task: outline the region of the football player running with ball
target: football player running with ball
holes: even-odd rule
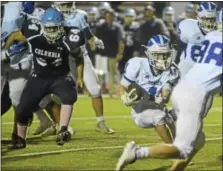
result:
[[[69,32],[66,36],[65,33],[63,24],[64,20],[63,14],[54,8],[48,8],[43,14],[41,23],[31,20],[30,26],[29,24],[23,34],[26,37],[33,55],[33,72],[28,81],[26,86],[23,91],[20,102],[18,106],[17,119],[18,122],[17,127],[17,136],[10,147],[12,149],[26,148],[26,135],[28,123],[32,117],[33,113],[38,106],[39,102],[48,94],[54,94],[58,96],[62,103],[60,117],[60,126],[56,142],[58,145],[62,145],[71,139],[71,136],[67,129],[72,114],[73,106],[77,99],[76,85],[70,73],[68,58],[71,51],[76,51],[80,46],[84,45],[85,40],[82,32]],[[78,41],[75,41],[69,37],[79,37]],[[42,25],[43,31],[35,29]]]
[[[132,107],[132,116],[138,126],[142,128],[154,128],[165,143],[171,143],[174,136],[174,122],[172,118],[167,114],[167,110],[165,104],[167,103],[173,87],[177,82],[179,78],[179,71],[175,64],[172,62],[172,58],[173,52],[170,46],[170,41],[166,36],[162,35],[153,36],[148,42],[146,46],[142,46],[145,48],[145,53],[147,57],[143,58],[135,57],[129,60],[126,65],[123,77],[121,81],[121,99],[125,105]],[[169,130],[166,126],[170,127],[171,133]]]
[[[206,114],[206,107],[209,95],[214,95],[222,90],[223,77],[222,70],[222,8],[217,17],[217,25],[218,31],[213,31],[207,34],[202,44],[199,62],[195,63],[191,69],[187,73],[179,82],[172,92],[172,103],[177,115],[176,128],[176,136],[172,144],[161,144],[148,147],[140,147],[135,144],[135,142],[128,142],[117,165],[116,170],[121,170],[129,164],[137,160],[146,158],[175,159],[185,159],[187,162],[172,167],[171,170],[184,170],[189,162],[195,155],[205,144],[205,136],[202,129],[203,125],[203,119]]]

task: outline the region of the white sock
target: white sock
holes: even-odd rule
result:
[[[149,147],[139,147],[136,151],[136,158],[138,159],[147,158],[149,155]]]
[[[97,123],[98,122],[104,121],[104,116],[103,115],[96,118],[97,119]]]

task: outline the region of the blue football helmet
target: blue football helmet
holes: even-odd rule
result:
[[[171,64],[173,55],[173,51],[170,46],[170,41],[166,36],[162,35],[155,35],[147,42],[146,46],[142,45],[145,49],[145,53],[149,60],[151,66],[159,70],[164,70],[168,69]]]
[[[211,2],[203,2],[203,4],[202,2],[197,10],[199,25],[200,28],[206,33],[210,32],[216,29],[216,21],[217,11],[217,7],[215,3]]]
[[[53,43],[64,35],[64,18],[63,14],[56,9],[54,8],[48,8],[44,13],[42,17],[42,24],[44,29],[43,30],[43,34],[50,43]]]
[[[165,21],[169,23],[174,21],[174,18],[175,12],[173,7],[169,6],[170,7],[165,7],[163,10],[162,15],[162,19]]]
[[[32,14],[35,8],[35,2],[33,1],[25,1],[21,2],[22,13],[25,14]]]
[[[222,8],[218,11],[217,18],[217,29],[222,32],[222,26],[223,22],[222,24],[223,19],[223,15],[222,12],[223,14],[223,9]]]

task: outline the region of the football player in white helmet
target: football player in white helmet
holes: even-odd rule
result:
[[[172,101],[174,108],[177,112],[176,131],[176,136],[172,144],[161,144],[148,147],[142,147],[136,146],[135,142],[131,142],[127,144],[118,162],[116,170],[121,170],[129,164],[133,163],[137,160],[147,158],[173,159],[177,158],[181,159],[185,159],[186,162],[175,164],[170,170],[184,170],[188,163],[205,144],[205,136],[202,129],[203,125],[203,119],[205,116],[207,111],[205,110],[208,97],[222,90],[222,25],[222,11],[218,13],[217,24],[218,31],[214,31],[210,32],[206,35],[201,48],[201,60],[195,64],[183,78],[179,82],[174,89],[172,95]]]
[[[121,90],[120,88],[121,95],[121,99],[126,106],[131,106],[132,110],[131,114],[136,124],[137,125],[142,128],[154,128],[165,143],[171,143],[174,136],[174,122],[170,116],[166,112],[166,108],[165,104],[167,103],[173,87],[177,82],[179,78],[179,71],[175,64],[172,63],[172,57],[173,53],[170,47],[170,43],[169,39],[165,36],[161,35],[156,35],[150,39],[145,47],[145,51],[146,57],[144,58],[135,57],[129,60],[126,65],[124,74],[121,81]],[[170,128],[171,134],[166,127],[166,126]]]

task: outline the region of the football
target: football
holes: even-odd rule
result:
[[[141,99],[143,95],[143,91],[141,87],[137,84],[133,83],[135,84],[131,84],[128,88],[127,91],[128,93],[132,91],[133,89],[137,90],[131,95],[134,96],[137,94],[138,98],[137,97],[136,101]]]

